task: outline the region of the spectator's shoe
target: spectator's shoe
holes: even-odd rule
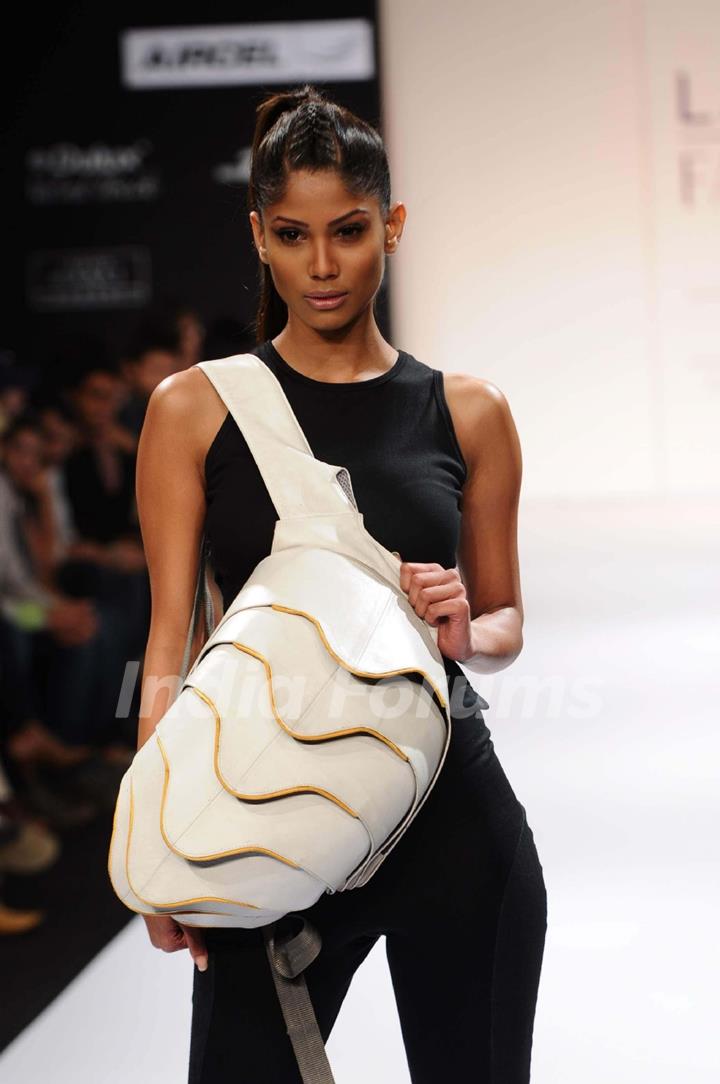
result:
[[[59,768],[72,766],[87,760],[92,756],[92,748],[86,745],[76,746],[67,744],[60,739],[39,720],[31,719],[25,722],[22,727],[10,735],[6,743],[8,755],[16,762],[21,765],[42,763],[52,765]]]
[[[13,840],[0,845],[0,873],[19,874],[31,874],[44,871],[55,863],[61,852],[61,843],[57,836],[47,828],[30,821],[20,822],[18,836]]]
[[[24,770],[24,780],[21,798],[25,810],[33,817],[40,817],[49,828],[60,831],[86,825],[95,820],[100,812],[98,805],[88,799],[61,792],[44,778],[35,765]]]
[[[100,754],[88,761],[71,768],[63,770],[61,774],[56,776],[57,785],[62,787],[62,794],[76,796],[78,800],[89,800],[104,812],[113,812],[115,808],[121,781],[126,769],[123,765],[108,762]]]
[[[46,914],[41,910],[23,910],[11,908],[0,901],[0,935],[12,935],[21,934],[35,928],[45,920]]]

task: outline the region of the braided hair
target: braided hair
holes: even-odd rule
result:
[[[345,108],[330,100],[310,83],[301,87],[267,96],[257,105],[248,190],[248,209],[261,215],[265,207],[282,199],[289,174],[292,170],[305,169],[312,170],[329,169],[337,171],[350,193],[378,198],[383,216],[388,214],[390,203],[390,177],[386,153],[381,136],[375,128]],[[260,294],[255,323],[256,340],[260,342],[277,335],[287,323],[287,307],[275,288],[269,266],[260,260]]]

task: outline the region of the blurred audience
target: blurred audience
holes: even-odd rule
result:
[[[73,375],[66,386],[66,392],[73,409],[79,439],[64,463],[65,485],[76,529],[83,539],[100,544],[109,543],[119,539],[137,540],[139,549],[139,535],[134,517],[135,438],[128,440],[128,435],[118,419],[124,391],[121,375],[111,362],[89,360],[81,370]]]
[[[46,465],[54,508],[56,531],[56,558],[58,562],[66,556],[71,545],[78,538],[66,489],[64,466],[65,461],[78,442],[78,432],[74,422],[72,411],[60,396],[39,400],[37,410],[43,441],[44,460]]]
[[[87,757],[90,748],[68,746],[45,723],[50,710],[44,700],[65,691],[61,672],[44,690],[42,662],[95,640],[99,618],[90,598],[71,597],[58,586],[56,572],[60,565],[55,503],[43,454],[42,431],[37,417],[27,413],[16,418],[2,434],[0,472],[0,702],[2,706],[3,745],[17,765],[29,765],[41,759],[59,766],[77,764]]]
[[[90,761],[92,749],[66,745],[43,721],[44,699],[40,686],[40,641],[45,637],[49,646],[81,644],[96,633],[96,615],[86,600],[66,598],[53,584],[53,571],[60,551],[51,484],[42,460],[42,432],[39,421],[26,413],[14,417],[2,434],[2,462],[0,466],[0,746],[0,888],[5,874],[30,874],[46,868],[57,859],[62,845],[51,827],[62,828],[86,822],[99,811],[80,791],[65,796],[52,790],[40,773],[43,765],[52,770],[69,773]],[[45,919],[42,911],[11,908],[0,898],[0,934],[27,932]],[[17,803],[15,786],[25,802]]]
[[[54,865],[62,853],[62,845],[60,837],[46,826],[27,816],[18,806],[13,794],[12,788],[0,762],[0,891],[6,876],[25,876],[40,873]],[[45,921],[46,913],[43,909],[10,907],[0,896],[0,935],[15,935],[28,932]]]
[[[64,342],[44,375],[0,349],[0,936],[27,933],[46,920],[44,910],[13,908],[3,899],[3,879],[40,872],[62,858],[62,832],[113,811],[121,778],[135,754],[142,664],[150,617],[149,583],[135,501],[136,449],[150,394],[164,378],[202,360],[206,331],[195,308],[176,299],[167,299],[142,314],[119,361],[111,357],[104,344],[85,337]],[[233,339],[226,354],[253,348],[241,326],[222,320],[215,330],[215,342]]]
[[[175,315],[180,337],[179,351],[181,359],[180,369],[186,369],[203,359],[203,350],[206,332],[202,321],[196,310],[191,306],[178,303],[175,309]]]
[[[12,351],[6,350],[0,350],[0,434],[5,430],[12,420],[24,411],[28,403],[30,393],[37,380],[37,374],[31,366],[20,364]]]
[[[153,391],[161,381],[179,369],[180,361],[178,338],[176,334],[163,334],[150,328],[141,328],[130,344],[125,358],[121,364],[121,369],[128,391],[118,416],[121,424],[132,434],[136,444],[143,424],[148,401]]]

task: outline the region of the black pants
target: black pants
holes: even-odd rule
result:
[[[327,1040],[355,972],[381,934],[386,936],[386,949],[412,1084],[528,1084],[533,1027],[547,923],[547,902],[543,874],[524,806],[519,802],[501,766],[481,717],[453,718],[452,739],[440,777],[414,821],[370,881],[363,887],[322,897],[304,912],[322,934],[322,951],[304,972],[320,1029]],[[261,929],[207,929],[208,971],[194,970],[192,1029],[188,1084],[297,1084],[301,1080],[270,971]]]

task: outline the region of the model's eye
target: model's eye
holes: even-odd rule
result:
[[[357,222],[349,224],[340,228],[339,233],[346,237],[350,237],[361,234],[365,229],[365,224]]]
[[[347,224],[338,228],[337,235],[344,239],[352,239],[365,231],[366,227],[364,223],[357,222]],[[279,238],[284,244],[293,245],[297,243],[301,235],[302,231],[296,228],[283,228],[274,231]]]
[[[293,244],[298,239],[294,236],[289,236],[299,234],[299,230],[291,228],[288,228],[275,231],[277,235],[285,244]]]

